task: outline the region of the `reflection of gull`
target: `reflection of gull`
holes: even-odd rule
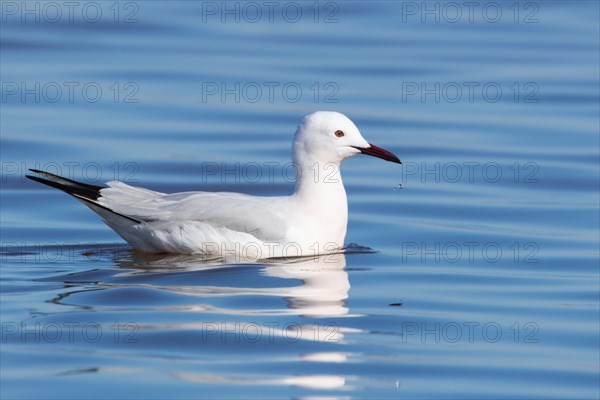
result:
[[[209,263],[195,256],[163,256],[128,253],[119,258],[119,269],[102,269],[52,278],[71,283],[93,282],[97,294],[109,297],[114,289],[143,287],[158,291],[167,291],[184,296],[183,305],[149,303],[150,311],[169,311],[199,313],[214,313],[215,319],[202,315],[163,319],[134,324],[142,340],[155,334],[170,338],[177,338],[180,332],[209,348],[259,342],[263,345],[283,346],[287,348],[297,343],[298,353],[287,352],[268,356],[268,360],[317,365],[333,363],[339,365],[347,362],[352,353],[341,351],[346,336],[361,330],[340,326],[338,318],[322,321],[287,318],[288,314],[315,317],[348,316],[346,302],[350,287],[346,266],[346,255],[341,253],[313,258],[270,260],[261,264],[239,265],[222,264],[216,261]],[[296,387],[317,390],[346,391],[352,389],[352,383],[356,378],[347,374],[322,372],[322,368],[311,368],[309,373],[297,373],[286,371],[270,374],[243,375],[211,368],[202,372],[174,369],[168,372],[181,381],[214,384],[229,384]],[[256,301],[251,309],[235,306],[239,301],[219,301],[214,297],[268,296],[285,300],[280,308],[268,309],[262,306],[266,302]],[[66,292],[52,301],[57,303],[74,305],[87,298],[78,296],[83,290]],[[88,306],[99,312],[102,306],[95,303]],[[93,373],[92,369],[67,373]],[[215,301],[228,306],[214,307]],[[284,315],[284,318],[269,318],[276,315]],[[125,303],[117,306],[123,312]],[[140,309],[140,302],[133,307]],[[316,347],[309,343],[320,343]]]
[[[215,286],[153,286],[151,287],[178,293],[201,297],[235,296],[244,295],[265,295],[285,298],[289,306],[285,313],[289,313],[310,316],[340,316],[348,313],[345,300],[348,296],[350,285],[347,273],[345,269],[346,262],[344,253],[339,253],[325,256],[272,260],[262,265],[261,275],[274,278],[301,280],[301,284],[296,286],[279,287],[239,287],[219,285]],[[137,256],[131,261],[120,263],[122,268],[135,268],[134,272],[127,274],[132,278],[141,272],[153,271],[191,271],[225,267],[216,262],[211,265],[192,256],[171,256],[161,257]],[[178,307],[190,311],[213,312],[224,314],[276,314],[278,310],[247,310],[218,308],[205,304],[195,304]]]
[[[216,261],[210,262],[194,256],[153,256],[129,253],[129,256],[123,256],[118,263],[120,270],[106,269],[86,271],[48,278],[42,280],[68,282],[71,289],[50,300],[55,303],[96,309],[102,306],[95,304],[77,304],[78,294],[88,292],[90,288],[71,290],[74,283],[94,283],[94,290],[109,290],[117,288],[138,287],[168,291],[181,295],[205,298],[245,296],[266,296],[279,297],[287,301],[288,307],[273,309],[223,308],[207,303],[195,303],[176,306],[153,306],[157,311],[168,309],[178,311],[188,311],[235,315],[268,315],[289,314],[318,317],[349,315],[346,301],[350,287],[348,275],[345,269],[345,254],[340,253],[322,256],[291,259],[270,260],[266,263],[249,265],[242,268],[251,273],[259,272],[253,277],[244,276],[243,286],[235,286],[241,282],[231,278],[236,273],[226,276],[228,269],[241,267]],[[213,283],[204,285],[186,284],[165,285],[166,277],[171,277],[179,283],[178,273],[194,274],[196,278],[191,281],[187,279],[190,275],[185,274],[185,281]],[[283,284],[270,282],[268,278],[284,278]],[[214,275],[208,271],[220,272]],[[265,280],[270,284],[266,287]],[[293,285],[294,281],[301,283]]]
[[[330,390],[343,388],[346,383],[346,377],[337,375],[305,375],[282,377],[246,376],[231,376],[204,374],[185,373],[181,372],[173,374],[183,380],[204,383],[204,382],[213,383],[244,384],[245,385],[251,384],[262,385],[279,385],[294,386],[313,389],[326,389]]]
[[[345,255],[340,253],[311,259],[293,263],[268,266],[263,273],[268,276],[289,279],[298,279],[302,281],[302,285],[286,288],[279,288],[278,291],[288,299],[291,309],[299,310],[303,314],[315,316],[330,316],[347,314],[348,310],[345,303],[350,287],[347,273],[344,268],[346,264]]]

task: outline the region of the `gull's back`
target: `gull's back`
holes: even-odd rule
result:
[[[144,222],[140,224],[133,224],[116,217],[102,215],[107,223],[135,248],[145,251],[160,252],[195,253],[211,255],[227,253],[242,254],[251,258],[265,251],[266,243],[279,243],[286,240],[288,221],[285,216],[292,210],[292,197],[258,197],[239,193],[219,192],[191,192],[167,194],[130,186],[121,182],[108,182],[109,187],[102,189],[99,204],[115,212]]]

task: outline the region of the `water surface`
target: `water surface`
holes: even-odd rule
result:
[[[56,21],[46,3],[38,3],[39,22],[19,8],[3,9],[1,134],[2,178],[2,309],[1,398],[507,398],[599,398],[599,136],[599,47],[598,2],[558,1],[480,3],[471,17],[464,7],[459,18],[447,7],[428,15],[422,7],[437,7],[431,2],[283,2],[271,18],[262,2],[260,18],[240,3],[140,1],[136,2],[98,2],[100,17],[80,2],[71,22],[65,9]],[[204,190],[238,191],[256,195],[285,195],[294,188],[288,168],[291,136],[302,115],[322,108],[349,114],[368,140],[399,155],[403,167],[366,157],[353,158],[342,166],[351,211],[346,244],[354,244],[346,255],[252,263],[218,263],[185,256],[152,256],[135,253],[86,208],[64,194],[24,179],[27,168],[42,168],[96,184],[115,179],[165,192]]]

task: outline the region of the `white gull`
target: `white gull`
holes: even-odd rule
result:
[[[398,157],[388,151],[368,143],[351,120],[338,112],[320,111],[308,115],[300,122],[293,140],[293,160],[298,176],[294,192],[291,196],[261,197],[238,193],[201,191],[167,194],[128,185],[122,182],[112,181],[104,187],[77,182],[44,171],[32,170],[38,175],[27,175],[28,178],[62,190],[75,197],[101,216],[109,226],[133,247],[139,251],[157,253],[199,254],[209,257],[223,257],[238,256],[248,259],[307,256],[339,252],[343,247],[347,227],[348,215],[346,192],[340,174],[340,163],[347,158],[362,153],[400,164]]]

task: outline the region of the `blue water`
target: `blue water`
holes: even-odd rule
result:
[[[153,1],[76,3],[71,10],[61,2],[5,2],[1,6],[1,236],[1,398],[42,398],[599,398],[599,294],[599,5],[594,1],[481,2],[472,7],[431,2],[280,2],[271,12],[267,3]],[[284,195],[293,189],[293,175],[289,170],[291,134],[302,115],[320,109],[341,111],[352,118],[368,140],[399,155],[404,166],[359,156],[344,163],[343,173],[349,201],[348,253],[324,258],[244,264],[207,263],[192,257],[151,256],[135,253],[88,209],[66,195],[23,178],[28,168],[39,168],[96,184],[115,179],[165,192],[204,190],[238,191],[258,195]]]

